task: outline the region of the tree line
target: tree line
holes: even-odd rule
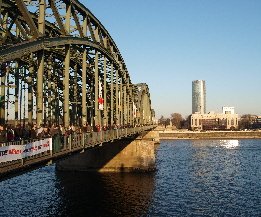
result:
[[[239,125],[239,129],[259,129],[261,128],[261,124],[260,120],[257,115],[247,114],[245,114],[240,117]]]
[[[161,117],[158,121],[158,124],[161,125],[166,125],[164,126],[170,125],[174,126],[178,129],[188,129],[189,127],[189,120],[190,116],[188,116],[184,118],[183,118],[181,114],[177,113],[172,113],[170,118],[165,118],[162,114]]]

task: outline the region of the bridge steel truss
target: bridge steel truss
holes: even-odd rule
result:
[[[151,124],[155,113],[151,108],[151,103],[149,89],[145,83],[137,84],[132,84],[128,71],[119,50],[110,35],[100,22],[85,6],[76,0],[42,0],[36,1],[10,0],[0,0],[0,73],[1,77],[0,114],[0,124],[6,124],[13,111],[16,124],[28,117],[28,124],[32,124],[36,118],[37,127],[43,124],[62,124],[66,127],[71,124],[78,125],[89,123],[93,125],[104,125]]]

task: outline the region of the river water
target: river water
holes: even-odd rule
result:
[[[108,173],[68,172],[55,171],[55,165],[47,166],[8,180],[0,182],[0,216],[124,216],[254,216],[261,216],[261,139],[244,139],[242,140],[163,140],[156,149],[157,171],[145,173]]]

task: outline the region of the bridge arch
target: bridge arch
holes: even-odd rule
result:
[[[0,4],[1,15],[0,34],[1,91],[0,108],[0,123],[5,125],[10,117],[11,110],[14,110],[15,124],[27,120],[30,125],[35,119],[37,125],[54,123],[68,126],[72,124],[77,125],[85,124],[87,122],[93,125],[108,125],[147,124],[151,123],[154,116],[147,84],[132,84],[126,65],[115,43],[108,32],[96,17],[82,4],[76,0],[63,0],[59,1],[51,0],[28,1],[18,0],[13,1],[3,0]],[[134,113],[137,108],[137,115]]]

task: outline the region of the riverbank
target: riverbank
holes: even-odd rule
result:
[[[160,140],[165,139],[249,139],[260,138],[261,140],[261,131],[207,131],[205,132],[195,131],[181,130],[183,131],[175,130],[170,130],[166,129],[168,130],[159,130],[159,138]]]

